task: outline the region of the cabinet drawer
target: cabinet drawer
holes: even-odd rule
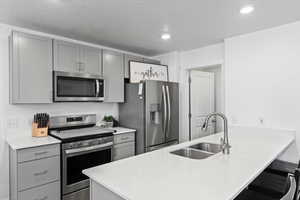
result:
[[[119,144],[114,146],[113,153],[113,159],[114,161],[119,160],[121,159],[130,157],[135,155],[135,143],[133,142],[128,142],[130,143],[125,143]]]
[[[18,191],[21,191],[27,189],[44,184],[55,181],[60,180],[60,157],[58,156],[54,156],[56,157],[52,157],[34,161],[29,162],[25,162],[18,165]]]
[[[38,147],[25,149],[18,151],[18,162],[30,161],[48,157],[60,155],[60,146],[59,144],[55,144],[53,145],[44,146]]]
[[[116,135],[114,137],[114,144],[116,144],[128,142],[135,141],[135,133],[133,132],[129,133],[127,133]]]
[[[60,182],[54,182],[49,184],[48,184],[38,187],[18,193],[19,200],[60,200]]]

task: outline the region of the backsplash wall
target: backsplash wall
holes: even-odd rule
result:
[[[41,112],[46,112],[52,115],[72,114],[93,113],[97,114],[97,118],[100,120],[105,114],[110,114],[118,118],[118,104],[114,103],[58,103],[54,104],[22,105],[10,105],[9,102],[9,44],[8,37],[10,33],[10,29],[7,27],[0,27],[0,95],[0,154],[0,200],[4,200],[8,199],[9,191],[9,180],[8,176],[9,170],[8,166],[9,164],[8,147],[5,141],[8,135],[27,134],[31,134],[31,121],[34,113]]]

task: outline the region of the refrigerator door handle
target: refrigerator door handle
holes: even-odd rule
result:
[[[166,136],[168,139],[169,135],[170,128],[171,114],[171,106],[170,97],[169,86],[166,86],[166,90],[167,106],[167,111],[168,109],[167,116],[167,125]]]
[[[162,91],[163,105],[164,117],[163,115],[164,119],[163,126],[163,131],[166,136],[167,122],[167,107],[166,92],[165,87],[166,86],[162,85]]]

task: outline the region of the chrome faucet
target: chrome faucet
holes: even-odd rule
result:
[[[208,123],[210,118],[214,116],[219,116],[223,119],[224,125],[224,136],[225,137],[221,138],[221,146],[223,154],[230,154],[230,147],[228,137],[228,122],[227,118],[224,114],[220,113],[210,113],[206,118],[204,123],[202,127],[202,130],[206,131],[208,127]]]

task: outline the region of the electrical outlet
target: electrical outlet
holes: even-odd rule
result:
[[[16,118],[12,118],[14,119],[8,119],[7,122],[7,128],[10,129],[17,129],[19,126],[19,120]]]
[[[237,118],[234,116],[232,116],[231,119],[232,124],[237,124],[238,122]]]
[[[264,118],[260,117],[262,118],[259,118],[259,123],[260,125],[264,125]]]

